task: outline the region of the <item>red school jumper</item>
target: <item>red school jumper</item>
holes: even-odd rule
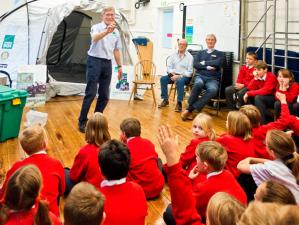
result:
[[[258,127],[253,127],[252,130],[252,134],[253,138],[252,140],[255,146],[255,153],[258,158],[263,158],[273,160],[273,158],[271,157],[266,149],[265,141],[267,132],[272,129],[283,130],[287,128],[288,124],[292,128],[292,124],[289,124],[290,120],[291,121],[290,117],[291,118],[287,104],[281,104],[281,114],[279,118],[275,121]]]
[[[213,175],[212,175],[205,181],[197,184],[193,190],[193,194],[191,195],[192,190],[192,186],[190,180],[187,176],[183,171],[181,167],[180,162],[168,168],[168,183],[170,188],[170,192],[172,201],[172,208],[173,214],[177,224],[201,224],[200,217],[206,216],[206,208],[208,203],[210,199],[215,193],[220,192],[225,192],[231,195],[245,205],[247,202],[247,198],[245,193],[234,177],[229,171],[225,170],[217,174],[217,172]],[[196,207],[197,212],[194,210]]]
[[[161,192],[164,186],[164,178],[158,166],[158,154],[156,153],[154,144],[150,141],[146,139],[139,137],[132,137],[127,142],[127,146],[130,152],[131,156],[131,162],[129,171],[127,177],[128,181],[133,181],[139,184],[143,189],[145,193],[147,199],[157,197]]]
[[[203,138],[192,139],[188,146],[187,146],[185,150],[180,156],[180,161],[182,166],[185,171],[186,169],[187,174],[189,174],[192,168],[196,165],[197,165],[196,157],[195,153],[197,146],[201,143],[206,141],[210,141],[211,140],[207,137],[201,137]]]
[[[254,69],[253,65],[250,69],[247,65],[243,65],[240,69],[236,83],[244,84],[244,87],[247,87],[252,79],[254,78],[254,77],[253,73]]]
[[[19,211],[13,211],[9,213],[8,219],[5,223],[5,225],[34,225],[34,218],[38,208],[34,207],[29,210],[23,211],[25,210]],[[61,225],[61,224],[59,220],[53,213],[49,212],[49,216],[53,225]]]
[[[276,87],[278,83],[276,77],[273,73],[269,72],[267,72],[265,80],[259,80],[253,79],[249,84],[247,88],[248,88],[248,90],[247,95],[250,97],[254,97],[257,95],[274,95],[275,93]]]
[[[182,168],[181,164],[178,163],[170,167],[167,167],[167,173],[169,189],[171,198],[172,210],[176,225],[203,225],[201,222],[201,218],[198,213],[196,207],[196,201],[193,195],[192,190],[192,186],[191,181]]]
[[[252,139],[245,141],[240,137],[236,137],[228,134],[224,134],[215,140],[224,146],[228,154],[228,160],[227,160],[225,168],[229,170],[235,177],[238,177],[240,174],[237,168],[238,163],[242,160],[248,157],[256,157],[254,150],[255,147],[253,142]]]
[[[286,91],[282,91],[278,89],[280,88],[278,86],[276,92],[278,92],[286,95],[286,99],[287,103],[293,103],[295,99],[296,99],[299,94],[299,85],[297,83],[293,83]],[[277,97],[276,100],[278,100]]]
[[[103,180],[102,174],[98,163],[98,155],[100,150],[98,146],[90,144],[87,144],[81,148],[76,156],[72,167],[70,170],[70,178],[74,183],[78,183],[82,181],[85,181],[93,185],[98,188],[100,188],[100,184]]]
[[[125,182],[125,183],[102,187],[101,186],[100,191],[104,194],[106,201],[105,200],[104,210],[106,214],[106,218],[104,221],[103,225],[118,225],[122,224],[127,225],[145,225],[145,218],[147,214],[147,204],[144,192],[141,186],[136,183],[132,182]]]
[[[50,157],[45,153],[36,153],[21,161],[15,163],[9,171],[7,172],[6,177],[1,190],[1,197],[2,199],[5,192],[6,185],[9,179],[14,172],[21,167],[27,165],[32,164],[38,167],[42,175],[43,180],[43,184],[41,192],[41,198],[49,202],[49,207],[50,211],[54,213],[57,216],[59,216],[59,212],[58,201],[59,197],[62,196],[65,190],[65,180],[64,169],[60,161]]]

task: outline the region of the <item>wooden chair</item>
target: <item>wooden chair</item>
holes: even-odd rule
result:
[[[130,104],[132,97],[137,93],[137,89],[150,90],[152,90],[152,94],[154,102],[154,105],[156,105],[156,101],[154,87],[155,83],[156,67],[154,63],[150,60],[141,60],[136,64],[134,68],[134,72],[135,78],[133,82],[133,87],[129,100],[128,104]]]

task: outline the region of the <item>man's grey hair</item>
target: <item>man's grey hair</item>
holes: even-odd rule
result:
[[[211,37],[215,39],[216,42],[217,40],[217,39],[215,35],[213,34],[209,34],[205,37],[208,38],[206,37]]]
[[[104,7],[102,11],[102,15],[103,15],[108,11],[114,11],[115,14],[115,8],[112,6],[106,6],[108,7]]]

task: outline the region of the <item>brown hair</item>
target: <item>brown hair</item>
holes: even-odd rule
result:
[[[102,193],[97,190],[94,186],[86,182],[82,182],[74,186],[70,193],[65,202],[64,209],[64,215],[65,225],[86,225],[84,224],[93,225],[99,225],[103,219],[103,215],[105,198]]]
[[[219,143],[215,141],[205,141],[207,142],[203,142],[197,146],[196,150],[196,154],[200,159],[202,162],[206,162],[211,166],[217,171],[219,171],[223,169],[226,163],[228,156],[226,151],[223,146]]]
[[[207,208],[207,218],[209,222],[210,225],[234,225],[238,222],[241,217],[242,213],[245,211],[245,207],[237,200],[233,197],[227,193],[223,192],[219,192],[215,194],[210,198]]]
[[[251,202],[241,217],[237,225],[284,225],[293,224],[291,225],[299,224],[299,209],[297,206],[289,205],[282,205],[274,203],[265,203],[259,202],[253,201],[255,202]]]
[[[124,119],[120,125],[120,128],[123,133],[124,133],[127,138],[139,136],[141,135],[141,125],[139,120],[135,118],[126,118],[128,119]]]
[[[227,126],[228,131],[228,135],[229,133],[230,135],[243,138],[243,140],[247,141],[248,140],[251,138],[251,124],[249,118],[241,112],[237,111],[232,111],[228,113],[227,120],[228,128]]]
[[[261,121],[261,114],[259,110],[256,106],[252,105],[243,105],[240,109],[239,111],[245,114],[248,118],[250,122],[252,127],[254,128],[259,126]]]
[[[215,140],[216,136],[216,133],[214,129],[213,128],[213,121],[212,117],[204,113],[199,113],[194,119],[192,125],[194,125],[196,121],[197,122],[199,123],[201,127],[207,135],[208,137],[211,141]]]
[[[277,182],[273,181],[266,181],[265,184],[265,188],[263,192],[262,191],[263,194],[261,200],[263,202],[272,202],[282,204],[291,204],[295,205],[297,204],[294,196],[290,190],[288,188],[281,184]]]
[[[33,154],[37,152],[46,148],[47,138],[47,137],[46,133],[43,127],[39,124],[35,124],[35,125],[29,127],[23,130],[20,135],[19,138],[20,143],[24,151],[29,155]]]
[[[245,54],[254,58],[256,61],[258,59],[257,54],[254,52],[250,51]]]
[[[278,130],[271,130],[267,132],[266,138],[266,142],[267,148],[273,152],[276,158],[282,160],[285,165],[291,170],[297,182],[298,185],[299,183],[299,157],[295,150],[296,149],[295,144],[293,140],[289,135],[282,131]]]
[[[8,214],[9,210],[30,210],[35,203],[39,195],[42,182],[42,177],[40,172],[38,168],[34,165],[27,165],[22,167],[15,171],[9,179],[7,185],[5,189],[4,198],[4,203],[0,204],[1,205],[0,210],[1,220],[0,224],[5,224],[5,222],[8,218]],[[37,203],[39,203],[37,212],[34,219],[34,225],[52,225],[49,215],[48,206],[46,202],[41,200]]]
[[[111,139],[110,134],[108,128],[108,122],[104,115],[102,113],[98,112],[97,112],[88,120],[86,128],[85,139],[87,143],[92,144],[98,146]]]
[[[290,85],[294,83],[295,81],[293,73],[289,70],[287,69],[280,69],[277,74],[281,73],[279,74],[281,74],[283,78],[288,78],[290,79],[289,83]]]
[[[259,60],[254,64],[254,68],[258,69],[259,71],[261,69],[266,70],[268,68],[266,62],[263,61],[263,60]]]

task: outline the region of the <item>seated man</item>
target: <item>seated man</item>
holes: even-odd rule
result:
[[[168,96],[168,84],[172,83],[176,83],[177,93],[177,104],[175,108],[175,112],[182,112],[182,103],[184,96],[184,85],[189,84],[192,75],[193,69],[193,56],[186,50],[187,46],[187,41],[184,39],[180,39],[178,42],[178,50],[169,57],[167,61],[167,75],[161,77],[160,81],[161,87],[161,97],[163,100],[157,108],[162,108],[169,105]]]
[[[217,95],[219,83],[219,80],[221,76],[221,69],[224,56],[223,52],[214,49],[216,42],[216,38],[214,34],[208,34],[206,38],[206,42],[208,49],[199,52],[194,60],[194,68],[196,69],[196,73],[193,87],[190,96],[188,100],[189,105],[186,109],[181,115],[181,118],[184,120],[188,119],[191,115],[193,110],[201,111],[208,101]],[[198,98],[201,93],[203,88],[207,89],[204,94],[200,99]]]

